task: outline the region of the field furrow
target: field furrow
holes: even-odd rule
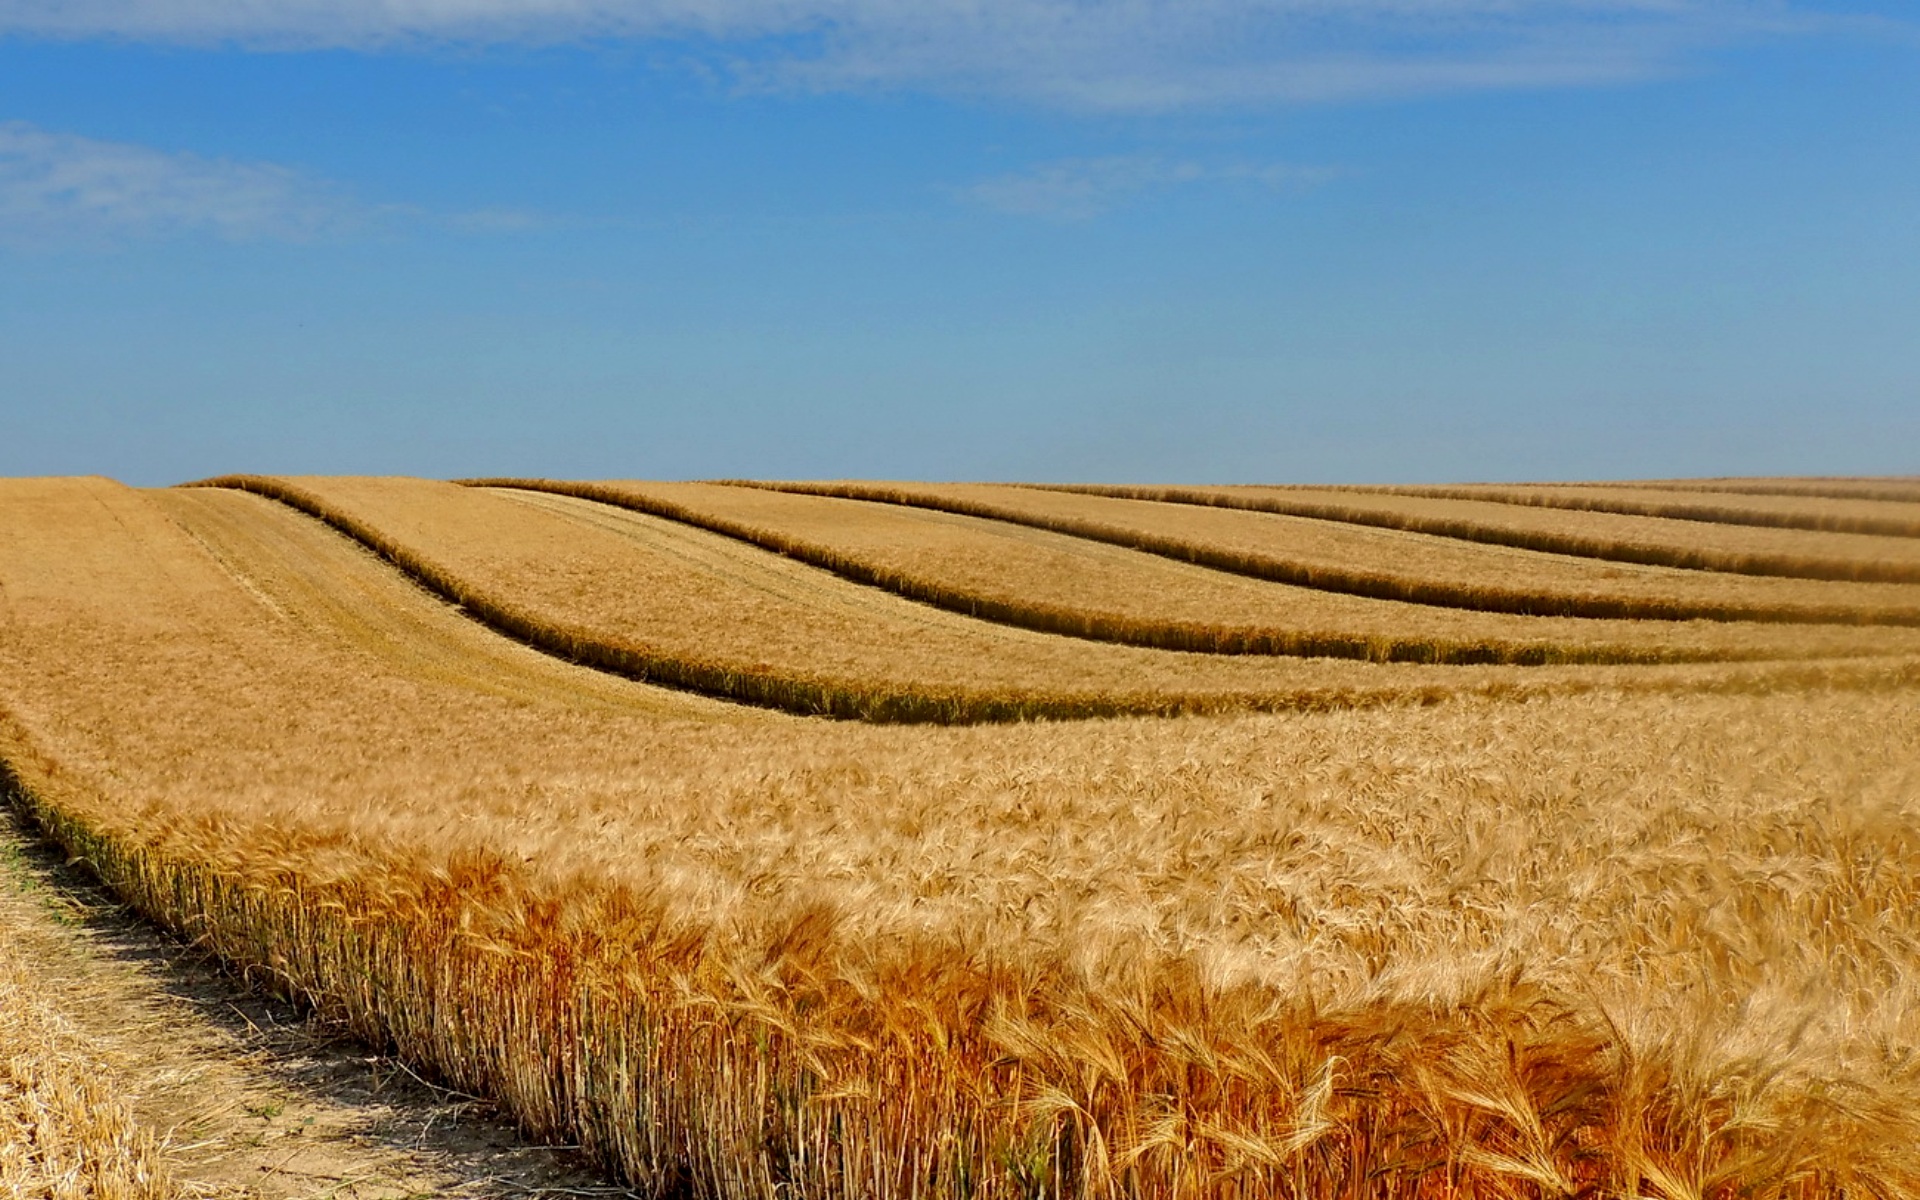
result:
[[[580,1146],[647,1194],[837,1200],[1030,1197],[1511,1198],[1549,1177],[1567,1194],[1626,1191],[1787,1200],[1920,1188],[1920,1080],[1899,1048],[1920,1042],[1920,895],[1913,805],[1920,665],[1582,669],[1590,691],[1335,711],[939,728],[808,721],[761,713],[705,721],[552,688],[518,696],[429,669],[350,621],[308,618],[258,540],[212,538],[151,497],[97,480],[0,483],[0,754],[24,803],[64,846],[154,919],[464,1091],[496,1097],[540,1141]],[[517,571],[513,512],[537,515],[546,572],[567,575],[570,546],[598,562],[606,541],[671,547],[680,571],[705,563],[776,598],[805,582],[751,571],[764,552],[620,512],[593,521],[494,495],[467,552]],[[395,484],[337,486],[363,505],[401,497],[400,534],[423,541],[445,516]],[[1606,685],[1674,673],[1750,684],[1745,694],[1654,694]],[[1471,670],[1404,666],[1366,672],[1473,680]]]
[[[1493,614],[1382,600],[1261,581],[1031,527],[911,507],[716,484],[491,480],[471,484],[591,500],[718,533],[898,595],[967,615],[1050,633],[1163,649],[1228,654],[1304,655],[1406,662],[1505,663],[1694,661],[1910,653],[1920,650],[1920,635],[1905,629],[1739,623],[1606,621]]]
[[[1378,494],[1448,500],[1481,501],[1569,511],[1598,512],[1696,522],[1891,537],[1920,537],[1920,503],[1829,498],[1819,496],[1747,495],[1623,485],[1465,484],[1443,485],[1344,486],[1282,489],[1307,495]]]
[[[1767,528],[1684,521],[1651,514],[1633,515],[1595,508],[1516,505],[1499,500],[1380,491],[1245,486],[1199,487],[1044,485],[1053,490],[1108,497],[1207,506],[1353,524],[1534,551],[1649,566],[1800,579],[1910,584],[1920,582],[1920,541],[1858,533],[1823,533],[1788,527]]]
[[[987,484],[791,483],[737,481],[736,486],[901,505],[1002,521],[1115,545],[1254,578],[1358,596],[1488,612],[1591,618],[1907,625],[1920,624],[1920,588],[1913,585],[1781,579],[1606,562],[1354,524],[1218,506],[1115,497],[1037,487]]]

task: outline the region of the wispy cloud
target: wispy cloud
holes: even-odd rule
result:
[[[1696,51],[1746,38],[1844,30],[1859,36],[1911,35],[1914,26],[1871,11],[1881,0],[278,0],[269,4],[227,0],[0,0],[0,34],[236,43],[260,48],[404,48],[423,45],[670,39],[723,66],[744,87],[790,90],[908,89],[1001,96],[1084,110],[1139,110],[1261,105],[1466,89],[1565,86],[1633,79],[1673,69]]]
[[[109,243],[151,237],[197,235],[232,241],[313,241],[370,232],[399,224],[424,225],[468,233],[513,232],[535,224],[528,215],[501,210],[439,215],[407,205],[365,205],[340,185],[278,164],[215,158],[44,130],[26,122],[0,122],[0,240],[17,245],[74,242]]]
[[[1096,217],[1137,194],[1199,184],[1242,184],[1274,191],[1301,191],[1320,186],[1336,176],[1333,168],[1274,164],[1205,165],[1150,156],[1111,156],[1060,160],[975,183],[962,191],[964,198],[974,204],[1003,213],[1073,221]]]
[[[205,234],[229,240],[308,240],[364,225],[368,214],[338,188],[279,165],[210,158],[47,131],[22,122],[0,123],[0,234],[11,240],[69,237],[105,239],[188,233]]]

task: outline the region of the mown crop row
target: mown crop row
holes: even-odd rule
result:
[[[1333,633],[1274,627],[1229,626],[1167,620],[1130,619],[1063,606],[989,595],[887,567],[827,545],[726,517],[622,485],[531,479],[495,478],[462,481],[470,485],[544,492],[575,497],[672,520],[735,539],[833,573],[845,579],[968,616],[1047,633],[1165,650],[1210,653],[1346,658],[1383,662],[1452,664],[1657,663],[1720,661],[1781,656],[1777,650],[1721,651],[1685,648],[1643,648],[1604,644],[1515,642],[1492,638],[1474,640]]]
[[[1920,564],[1799,554],[1731,551],[1680,544],[1654,544],[1622,538],[1589,537],[1550,529],[1507,527],[1495,522],[1412,511],[1361,506],[1288,493],[1286,489],[1263,489],[1254,494],[1241,489],[1155,486],[1036,484],[1036,488],[1096,496],[1206,506],[1347,523],[1527,550],[1649,566],[1797,579],[1890,583],[1920,583]],[[1580,511],[1607,511],[1590,507]]]
[[[1481,501],[1572,511],[1607,513],[1706,523],[1894,537],[1920,537],[1920,516],[1907,512],[1868,513],[1822,510],[1817,499],[1797,507],[1739,505],[1709,496],[1681,498],[1668,494],[1652,499],[1637,497],[1630,488],[1544,486],[1339,485],[1305,488],[1301,491],[1332,493],[1346,492],[1442,499]]]
[[[1269,581],[1374,598],[1502,613],[1611,619],[1748,621],[1796,623],[1920,625],[1920,608],[1882,604],[1761,603],[1652,596],[1575,594],[1542,587],[1526,588],[1415,577],[1386,570],[1328,567],[1275,554],[1210,544],[1200,539],[1151,532],[1116,521],[1093,520],[952,493],[938,487],[846,482],[782,482],[730,480],[735,485],[910,506],[1040,528]],[[1101,494],[1095,489],[1035,488],[1032,493]],[[1216,507],[1267,512],[1248,504],[1209,505]]]

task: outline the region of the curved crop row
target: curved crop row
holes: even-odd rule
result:
[[[1427,579],[1382,570],[1321,565],[1281,554],[1214,545],[1203,539],[1151,532],[1114,520],[1097,520],[1045,511],[1044,506],[1008,503],[1005,498],[985,499],[942,487],[849,482],[814,483],[729,480],[728,484],[910,506],[1013,523],[1089,539],[1264,580],[1360,596],[1497,613],[1610,619],[1747,621],[1793,623],[1920,625],[1920,608],[1876,603],[1853,605],[1669,598],[1660,596],[1587,594],[1485,583]],[[1049,494],[1094,495],[1095,491],[1022,486],[1016,489],[1037,497]],[[1259,511],[1254,505],[1208,504],[1218,508]]]
[[[1632,488],[1599,486],[1531,485],[1333,485],[1299,489],[1303,491],[1389,495],[1439,499],[1486,501],[1523,506],[1769,528],[1910,538],[1920,537],[1920,514],[1822,510],[1816,506],[1829,497],[1806,497],[1801,506],[1728,503],[1728,499],[1693,495],[1679,489],[1652,499],[1634,497]],[[1781,497],[1756,495],[1755,500],[1777,500]]]
[[[193,485],[235,488],[272,498],[317,518],[380,555],[430,591],[454,603],[500,633],[570,661],[644,681],[788,712],[884,723],[970,723],[1257,710],[1271,711],[1315,709],[1437,698],[1459,692],[1520,690],[1522,685],[1511,676],[1458,677],[1404,676],[1390,683],[1332,674],[1333,665],[1303,664],[1290,676],[1251,676],[1209,687],[1120,687],[1093,689],[1036,684],[995,688],[866,681],[759,662],[674,651],[558,618],[480,586],[301,485],[270,477],[228,476]],[[1646,681],[1652,687],[1692,687],[1695,680],[1657,678]],[[1541,686],[1580,687],[1582,681],[1554,678]],[[874,647],[876,656],[896,655],[901,647]],[[975,659],[976,670],[992,664]],[[1236,660],[1222,660],[1220,671]]]
[[[997,590],[910,552],[849,548],[844,515],[838,518],[841,545],[800,535],[728,512],[726,491],[745,491],[698,484],[598,483],[515,478],[461,480],[468,486],[510,489],[572,497],[671,520],[747,543],[871,587],[968,616],[1045,633],[1166,650],[1219,654],[1329,657],[1405,663],[1491,664],[1710,662],[1899,651],[1892,645],[1837,644],[1839,638],[1801,636],[1797,646],[1784,636],[1707,639],[1696,634],[1683,644],[1624,643],[1619,629],[1570,630],[1561,624],[1523,640],[1495,635],[1456,636],[1419,629],[1431,606],[1396,613],[1385,600],[1379,609],[1360,608],[1370,628],[1340,627],[1337,621],[1357,619],[1346,611],[1319,629],[1171,618],[1151,607],[1176,579],[1155,578],[1152,558],[1142,558],[1136,578],[1106,581],[1116,591],[1130,589],[1140,595],[1093,597],[1048,578],[1048,565],[1063,574],[1062,563],[1033,562]],[[986,562],[1026,548],[988,545],[990,539],[966,538],[945,552]],[[902,539],[925,540],[954,530],[901,530]],[[1480,623],[1502,621],[1518,625],[1534,619],[1480,616]],[[801,505],[837,502],[775,493]],[[1288,603],[1288,593],[1277,590],[1263,601],[1278,606]],[[784,513],[788,525],[811,514]],[[1266,588],[1268,584],[1237,584],[1241,588]],[[1350,608],[1370,602],[1347,599]],[[1034,599],[1033,591],[1055,599]]]
[[[273,499],[313,516],[380,555],[430,591],[454,603],[496,631],[563,659],[639,680],[789,712],[887,723],[961,723],[1194,711],[1202,706],[1176,701],[1138,705],[1085,698],[1000,696],[859,688],[660,652],[636,643],[624,643],[567,627],[480,589],[301,488],[266,476],[225,476],[192,485],[236,488]]]
[[[441,602],[408,574],[366,552],[366,546],[300,511],[249,492],[217,488],[165,489],[146,493],[143,497],[215,558],[226,574],[275,612],[308,629],[325,632],[331,643],[359,648],[393,675],[454,682],[524,702],[564,702],[658,712],[662,717],[708,719],[745,715],[736,706],[683,690],[651,687],[611,673],[581,667],[525,646]]]
[[[1798,579],[1906,584],[1920,582],[1920,563],[1786,553],[1732,551],[1668,542],[1585,536],[1551,529],[1509,527],[1494,521],[1353,504],[1292,493],[1291,489],[1162,486],[1035,484],[1037,489],[1116,498],[1207,506],[1354,524],[1532,551],[1667,568]],[[1595,507],[1578,511],[1606,512]],[[1418,498],[1415,493],[1390,493]]]

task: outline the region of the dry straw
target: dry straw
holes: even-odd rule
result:
[[[0,1195],[35,1200],[170,1200],[179,1194],[164,1166],[152,1132],[141,1125],[116,1085],[117,1080],[62,1009],[39,947],[16,924],[14,906],[39,902],[21,896],[0,904]],[[0,758],[0,793],[6,790],[4,758]],[[0,887],[15,887],[15,880],[0,879]],[[0,756],[8,748],[0,738]]]

